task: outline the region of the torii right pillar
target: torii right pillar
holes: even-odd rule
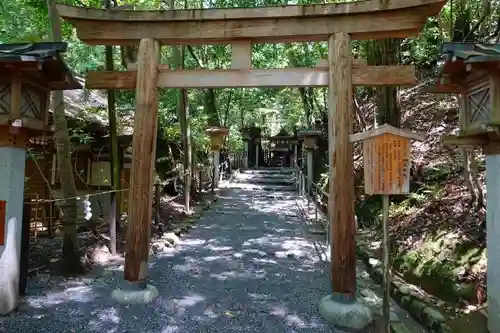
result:
[[[372,322],[372,314],[369,308],[362,302],[357,300],[356,293],[356,236],[354,204],[353,151],[349,136],[353,131],[352,117],[353,111],[352,59],[351,36],[346,33],[338,33],[329,37],[329,116],[328,120],[330,153],[330,173],[328,205],[331,235],[331,273],[332,293],[322,299],[319,306],[320,314],[330,323],[337,326],[355,329],[362,329]]]

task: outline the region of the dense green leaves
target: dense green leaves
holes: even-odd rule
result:
[[[193,133],[198,146],[206,145],[207,141],[202,130],[209,121],[210,110],[217,115],[219,124],[231,126],[230,141],[237,136],[237,131],[241,126],[250,124],[263,125],[270,121],[258,109],[275,109],[279,114],[272,120],[291,131],[296,126],[304,126],[315,119],[326,118],[326,89],[285,89],[247,89],[189,90],[190,111],[193,118]],[[438,59],[440,42],[451,39],[455,22],[466,14],[469,19],[469,38],[484,41],[497,41],[500,12],[500,0],[458,0],[448,3],[438,18],[430,19],[419,37],[401,41],[401,63],[414,64],[419,68],[432,68]],[[0,2],[0,43],[46,41],[48,37],[48,20],[45,0],[11,0]],[[313,66],[318,59],[327,58],[327,42],[317,43],[261,44],[253,46],[253,66],[263,68],[295,66]],[[63,23],[63,36],[70,46],[65,59],[77,74],[84,75],[88,70],[104,70],[104,56],[103,47],[86,46],[79,41],[70,25]],[[185,58],[185,67],[189,69],[202,68],[230,68],[230,47],[222,45],[187,47]],[[160,136],[170,140],[178,139],[179,134],[176,113],[176,93],[172,90],[161,91],[160,101]],[[176,8],[199,8],[250,7],[293,3],[284,1],[268,0],[176,0]],[[370,62],[377,57],[376,43],[371,41],[357,41],[353,43],[355,55],[365,58]],[[167,2],[158,0],[116,0],[117,5],[129,4],[142,9],[168,9]],[[117,94],[119,110],[134,110],[134,91],[121,91]],[[103,7],[103,2],[99,0],[66,0],[61,2],[82,6]],[[172,56],[170,48],[164,47],[162,51],[162,61],[171,63]],[[121,68],[119,52],[115,49],[115,68]],[[313,3],[318,1],[301,0],[295,3]]]

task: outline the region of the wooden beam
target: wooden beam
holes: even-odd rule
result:
[[[328,68],[285,68],[280,69],[204,70],[160,70],[158,81],[158,88],[240,88],[263,87],[313,87],[328,86],[329,82]],[[416,84],[415,70],[414,66],[354,66],[352,70],[352,81],[354,86],[412,85]],[[136,72],[88,72],[86,80],[86,87],[90,89],[134,89],[136,80]]]
[[[231,69],[249,69],[253,66],[251,65],[252,55],[252,46],[251,41],[242,41],[240,42],[235,42],[231,44],[231,50],[232,56]]]
[[[130,282],[144,284],[148,274],[148,265],[149,245],[152,211],[153,187],[153,175],[156,150],[156,139],[158,116],[157,77],[157,68],[160,58],[160,44],[152,39],[141,40],[138,53],[138,63],[136,97],[136,107],[134,125],[132,164],[130,178],[128,209],[128,225],[126,237],[126,252],[124,272],[125,279]]]
[[[332,177],[329,182],[329,211],[330,225],[333,241],[331,248],[331,272],[332,290],[334,294],[351,299],[356,298],[356,234],[354,208],[353,147],[349,137],[353,130],[352,118],[353,110],[353,85],[351,37],[345,33],[339,33],[330,37],[329,44],[330,78],[328,107],[329,113],[330,168]]]
[[[137,71],[137,63],[128,63],[127,68],[128,71]],[[158,70],[161,71],[165,71],[170,70],[170,66],[167,64],[159,64],[158,66]]]
[[[444,135],[440,137],[440,139],[441,143],[445,145],[456,146],[466,146],[477,147],[485,145],[489,142],[488,138],[475,136],[469,137],[463,137],[451,135]]]
[[[429,16],[438,15],[446,0],[392,0],[386,4],[374,0],[368,1],[292,6],[278,6],[258,8],[236,8],[189,10],[149,11],[108,11],[97,9],[76,7],[58,4],[57,9],[61,16],[76,28],[78,37],[87,44],[104,45],[114,45],[135,44],[142,38],[153,38],[164,44],[229,44],[239,39],[249,39],[255,43],[265,42],[326,41],[331,33],[344,32],[351,34],[353,39],[371,39],[402,38],[416,35],[422,28]]]
[[[351,62],[353,67],[360,66],[365,66],[368,64],[367,63],[366,59],[358,58],[353,58]],[[329,68],[330,64],[329,63],[329,59],[320,59],[316,62],[315,67],[320,68]]]
[[[36,72],[42,70],[43,65],[41,62],[37,61],[15,61],[13,62],[0,62],[0,70],[5,71],[12,70],[19,71]]]

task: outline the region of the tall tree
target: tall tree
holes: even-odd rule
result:
[[[183,144],[183,150],[184,152],[183,157],[184,189],[184,193],[186,213],[190,214],[190,199],[192,179],[192,155],[191,138],[189,116],[188,97],[186,89],[180,88],[177,92],[177,111],[180,122]],[[178,46],[173,46],[172,49],[173,62],[177,70],[183,69],[184,65],[184,47],[180,50]],[[170,0],[169,6],[171,10],[175,10],[175,0]],[[185,1],[185,8],[187,4]]]
[[[399,96],[399,89],[395,86],[384,86],[378,88],[376,94],[377,108],[375,120],[377,126],[386,123],[396,127],[400,127],[401,114]],[[379,41],[375,44],[376,64],[379,65],[395,65],[399,64],[399,53],[400,39],[388,39]]]
[[[62,214],[61,218],[63,226],[63,269],[66,274],[78,274],[83,272],[83,266],[81,260],[81,253],[78,241],[77,206],[76,198],[77,194],[72,167],[71,158],[70,141],[64,103],[64,96],[62,91],[54,91],[52,95],[52,102],[54,111],[55,137],[59,174],[59,178],[65,199],[61,205]],[[61,25],[59,16],[52,0],[47,0],[49,14],[50,36],[53,41],[61,41]]]
[[[119,153],[120,155],[117,133],[116,99],[114,90],[110,89],[107,91],[108,105],[109,133],[110,157],[111,179],[112,189],[117,192],[110,192],[110,207],[109,218],[110,250],[114,256],[117,252],[116,242],[117,240],[117,229],[119,225],[120,207],[117,203],[119,197],[120,181],[120,166]],[[105,49],[106,71],[114,71],[113,54],[113,46],[106,46]],[[106,7],[109,11],[113,5],[111,0],[106,0]]]

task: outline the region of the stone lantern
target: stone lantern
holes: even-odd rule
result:
[[[51,90],[77,89],[82,87],[73,77],[60,57],[60,52],[66,52],[66,43],[31,43],[27,44],[0,44],[0,189],[0,206],[5,207],[0,213],[0,315],[8,314],[17,307],[20,261],[23,206],[24,191],[26,150],[31,138],[47,135],[51,130],[48,123],[49,117],[48,108]],[[29,228],[29,224],[23,227]]]
[[[220,152],[220,150],[223,144],[224,137],[228,135],[228,131],[226,128],[216,127],[215,126],[207,129],[206,130],[207,135],[209,135],[211,140],[211,150],[213,154],[213,162],[214,170],[213,187],[214,189],[218,187],[219,177]]]
[[[307,130],[299,132],[299,137],[303,139],[303,146],[306,151],[307,155],[307,160],[306,164],[307,168],[307,188],[309,194],[312,190],[312,182],[314,175],[314,171],[313,173],[314,168],[313,157],[314,152],[318,147],[318,140],[322,133],[321,131],[313,130]]]
[[[496,241],[500,236],[499,220],[500,212],[500,152],[500,71],[500,43],[494,44],[459,43],[443,43],[442,48],[444,63],[439,79],[435,83],[431,91],[445,93],[456,93],[460,104],[459,115],[460,129],[457,136],[444,136],[440,139],[444,144],[467,147],[480,147],[486,156],[486,184],[487,194],[486,214],[488,277],[487,275],[488,307],[488,332],[500,332],[500,243]]]
[[[255,158],[255,168],[258,168],[260,164],[260,158],[261,151],[260,146],[261,148],[261,142],[262,130],[260,127],[252,126],[250,128],[250,135],[252,140],[253,148],[254,146]]]

